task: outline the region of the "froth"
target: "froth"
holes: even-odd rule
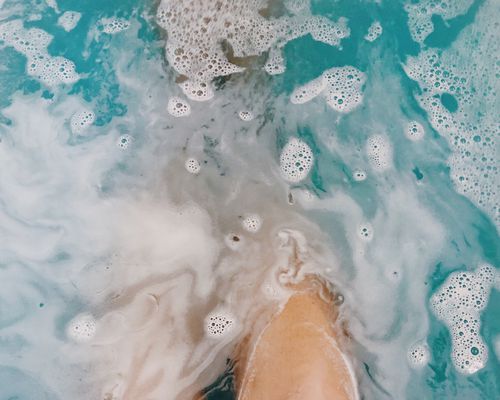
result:
[[[92,315],[87,313],[77,315],[74,319],[72,319],[69,323],[66,330],[67,336],[71,339],[76,342],[81,343],[87,342],[93,339],[96,333],[97,329],[97,323],[95,319]]]
[[[80,134],[84,132],[88,129],[90,125],[92,125],[95,119],[95,115],[92,111],[88,110],[83,110],[74,114],[71,119],[70,124],[72,132],[76,134]]]
[[[423,342],[417,342],[411,346],[408,350],[407,357],[408,357],[408,361],[411,367],[417,369],[421,368],[428,364],[430,357],[430,351],[427,343]]]
[[[68,32],[72,30],[76,27],[78,23],[81,18],[81,13],[72,11],[66,11],[59,17],[58,21],[58,25],[60,25],[64,30]]]
[[[364,37],[364,39],[370,42],[376,41],[375,40],[382,34],[383,30],[383,29],[379,21],[374,21],[370,26],[367,33]]]
[[[366,150],[369,160],[373,168],[376,170],[384,171],[391,167],[392,163],[392,146],[388,138],[384,135],[377,134],[371,136],[367,141]]]
[[[167,106],[167,110],[169,114],[175,117],[185,117],[190,115],[191,113],[191,108],[189,104],[185,101],[182,99],[178,97],[173,97],[169,99]]]
[[[448,326],[452,339],[452,359],[457,370],[465,374],[473,374],[484,367],[488,358],[488,350],[480,334],[480,314],[487,304],[490,292],[493,286],[496,275],[495,269],[489,265],[482,265],[474,272],[456,272],[452,274],[431,298],[431,305],[435,315]]]
[[[296,138],[291,138],[283,149],[280,158],[280,168],[284,179],[291,183],[297,183],[305,179],[308,175],[313,165],[314,159],[313,154],[309,146],[304,142]]]
[[[212,338],[220,338],[228,336],[232,332],[235,327],[235,320],[233,316],[229,313],[225,311],[220,310],[216,310],[208,315],[205,319],[205,331],[207,335]]]
[[[336,111],[346,113],[351,111],[361,104],[363,97],[362,89],[366,79],[365,74],[355,68],[350,66],[344,67],[336,67],[326,70],[321,76],[306,84],[295,89],[291,95],[291,102],[294,104],[302,104],[311,100],[321,94],[325,99],[328,105]]]

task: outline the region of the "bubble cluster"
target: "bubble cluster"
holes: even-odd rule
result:
[[[130,27],[130,23],[126,20],[121,18],[104,18],[99,21],[99,23],[102,27],[103,32],[109,34],[115,34],[125,30],[129,28]]]
[[[262,225],[262,220],[260,216],[256,214],[252,214],[245,216],[242,221],[242,226],[246,231],[251,233],[255,233],[259,231]]]
[[[382,171],[386,170],[391,167],[392,163],[392,146],[388,138],[384,135],[376,134],[369,137],[367,141],[366,150],[370,163],[374,169]]]
[[[346,19],[341,18],[336,22],[322,16],[315,16],[308,13],[298,16],[285,15],[280,17],[266,18],[259,12],[267,7],[267,2],[263,0],[225,0],[206,2],[201,2],[194,0],[162,0],[157,11],[157,22],[167,33],[166,54],[168,62],[179,74],[193,85],[210,84],[215,78],[241,72],[246,69],[232,62],[236,58],[243,58],[260,55],[266,52],[277,54],[291,40],[309,34],[316,40],[338,47],[342,39],[350,35]],[[269,64],[265,69],[271,73],[278,73],[284,64],[280,61],[279,56],[271,56]]]
[[[215,94],[212,82],[211,83],[191,81],[192,80],[188,80],[179,84],[184,93],[190,100],[199,101],[207,101],[213,98]]]
[[[194,158],[188,158],[185,163],[185,167],[188,172],[195,175],[200,173],[201,169],[201,166],[198,160]]]
[[[121,135],[118,140],[117,145],[120,149],[125,150],[129,147],[133,140],[132,136],[131,136],[127,134],[123,134],[125,135]]]
[[[409,57],[404,68],[407,75],[418,83],[421,90],[414,94],[418,102],[425,110],[434,129],[447,139],[452,151],[448,163],[456,190],[467,197],[486,212],[500,228],[500,183],[498,159],[498,139],[500,135],[500,127],[497,116],[498,102],[496,83],[500,74],[500,43],[495,33],[497,29],[496,22],[490,16],[493,11],[486,7],[479,9],[476,23],[483,27],[480,31],[471,27],[465,28],[453,45],[445,50],[430,49],[422,52],[416,57]]]
[[[472,4],[474,0],[442,0],[438,1],[434,0],[423,0],[418,2],[408,1],[407,2],[404,7],[408,15],[408,21],[409,29],[413,39],[419,43],[423,43],[426,38],[433,32],[434,28],[432,21],[433,15],[440,15],[445,21],[466,13],[469,8]]]
[[[412,368],[417,369],[421,368],[428,364],[430,357],[430,350],[426,342],[417,342],[411,346],[408,350],[407,356],[409,364]]]
[[[39,28],[24,29],[22,20],[12,20],[0,24],[0,47],[5,46],[13,47],[17,51],[26,56],[27,60],[27,73],[49,86],[53,86],[59,84],[71,84],[79,80],[79,76],[75,71],[75,64],[63,57],[53,57],[48,54],[47,49],[52,40],[52,36]]]
[[[182,99],[178,97],[173,97],[169,99],[167,106],[167,110],[169,114],[175,117],[182,117],[189,116],[191,112],[191,108],[189,104],[185,101]]]
[[[87,313],[77,315],[74,319],[72,319],[67,326],[66,331],[67,336],[74,341],[80,343],[88,342],[95,336],[97,329],[97,323],[92,315]]]
[[[58,25],[62,27],[66,32],[68,32],[74,29],[77,25],[81,18],[81,13],[73,11],[65,11],[58,19]]]
[[[410,121],[407,125],[405,132],[407,138],[413,141],[417,141],[422,139],[425,135],[425,131],[423,127],[419,122],[415,121]]]
[[[456,272],[450,275],[441,287],[435,292],[430,301],[432,309],[436,316],[448,326],[452,339],[452,359],[457,370],[465,374],[473,374],[484,367],[488,358],[488,350],[480,334],[480,313],[486,307],[490,292],[495,282],[496,270],[491,266],[486,264],[481,266],[474,272]]]
[[[383,29],[379,21],[374,21],[370,26],[367,33],[364,37],[364,39],[370,42],[376,41],[375,40],[382,34],[383,30]]]
[[[353,170],[353,175],[352,175],[354,180],[360,182],[366,180],[367,176],[366,172],[363,170],[358,169],[354,171]]]
[[[92,125],[95,120],[95,115],[92,111],[88,110],[83,110],[76,113],[72,116],[70,121],[71,131],[75,134],[80,134],[87,130],[90,125]]]
[[[216,338],[221,338],[227,336],[233,329],[235,324],[235,320],[229,313],[223,312],[214,312],[205,317],[205,332],[209,337]]]
[[[336,111],[346,113],[351,111],[361,104],[363,97],[362,91],[366,78],[364,73],[353,67],[349,66],[343,67],[335,67],[327,70],[319,77],[294,90],[291,95],[291,102],[294,104],[302,104],[311,100],[321,94],[325,98],[328,105]]]
[[[238,115],[241,120],[244,121],[251,121],[254,119],[254,115],[251,111],[245,110],[241,110],[243,111],[239,111]]]
[[[265,71],[270,75],[276,75],[284,73],[286,68],[284,59],[281,51],[276,49],[271,49],[269,53],[268,58],[264,66]]]
[[[368,223],[364,223],[358,227],[358,236],[364,241],[368,242],[372,240],[373,238],[374,233],[372,225]]]
[[[296,138],[291,138],[282,151],[280,158],[280,165],[281,173],[285,180],[291,183],[297,183],[305,179],[308,175],[313,165],[314,159],[312,151],[306,143]]]

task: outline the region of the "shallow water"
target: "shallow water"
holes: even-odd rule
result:
[[[492,399],[500,397],[499,194],[499,4],[496,0],[427,2],[323,0],[275,2],[267,9],[264,1],[150,1],[0,0],[0,399],[184,399],[213,384],[223,374],[235,343],[267,319],[266,305],[283,302],[287,296],[283,268],[297,243],[304,261],[302,273],[315,272],[331,282],[346,298],[340,312],[353,338],[347,349],[352,355],[361,396],[366,399]],[[202,53],[186,51],[198,45]],[[221,324],[212,330],[211,318]]]

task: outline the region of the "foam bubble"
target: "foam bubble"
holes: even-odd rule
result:
[[[239,111],[238,115],[241,120],[244,121],[251,121],[254,119],[254,115],[251,111],[247,110],[241,110],[243,111]]]
[[[117,142],[117,146],[121,149],[124,150],[128,149],[133,140],[132,136],[128,135],[129,134],[125,134],[120,136]]]
[[[194,158],[188,158],[185,163],[185,167],[188,172],[195,175],[200,173],[201,169],[201,166],[198,160]]]
[[[246,216],[245,216],[243,220],[242,221],[242,225],[245,230],[252,233],[255,233],[259,231],[262,225],[262,220],[260,216],[256,214],[251,214]]]
[[[423,127],[419,122],[415,121],[410,121],[407,126],[406,129],[405,133],[407,138],[413,141],[417,141],[422,139],[425,135],[425,131]]]
[[[80,134],[86,131],[90,125],[92,125],[95,120],[95,115],[92,111],[88,110],[83,110],[74,114],[71,119],[70,124],[72,132],[76,134]]]
[[[191,108],[189,104],[185,101],[182,99],[178,97],[173,97],[169,99],[167,106],[167,110],[169,114],[175,117],[182,117],[189,116],[191,113]]]
[[[103,32],[109,34],[115,34],[123,31],[129,28],[130,27],[130,23],[126,20],[121,18],[104,18],[99,21],[99,23],[102,27]]]
[[[367,33],[364,37],[364,39],[370,42],[376,41],[375,40],[382,34],[383,30],[383,29],[379,21],[374,21],[370,26]]]
[[[268,58],[264,66],[264,70],[270,75],[276,75],[284,73],[286,69],[284,59],[281,51],[276,49],[272,49],[269,53]]]
[[[295,89],[291,95],[291,102],[294,104],[302,104],[307,102],[320,95],[325,98],[328,105],[335,110],[339,112],[346,113],[351,111],[361,104],[363,98],[362,89],[366,79],[365,74],[353,67],[349,66],[343,67],[335,67],[327,70],[319,77]]]
[[[484,367],[488,358],[488,350],[480,334],[480,313],[486,307],[490,292],[494,282],[496,270],[491,266],[486,264],[481,266],[474,272],[456,272],[451,274],[440,288],[435,292],[430,301],[432,309],[436,316],[448,326],[452,339],[452,360],[457,370],[465,374],[473,374]]]
[[[291,138],[285,147],[284,147],[280,156],[280,166],[282,175],[284,179],[291,183],[297,183],[305,179],[308,175],[313,165],[314,159],[312,151],[306,143],[296,138]]]
[[[372,225],[368,223],[364,223],[358,227],[358,236],[364,241],[368,242],[372,240],[373,238],[374,233]]]
[[[199,82],[190,80],[186,80],[185,82],[179,84],[184,93],[190,100],[199,101],[207,101],[213,98],[215,94],[214,91],[213,84],[209,82]]]
[[[205,331],[206,335],[212,338],[222,338],[228,336],[233,330],[235,326],[235,318],[229,313],[225,311],[218,310],[209,314],[205,319]]]
[[[353,175],[352,175],[354,180],[359,182],[362,181],[366,180],[367,176],[366,171],[358,169],[354,171],[353,170]]]
[[[383,171],[388,169],[392,164],[392,146],[388,139],[385,135],[375,134],[368,138],[366,147],[366,151],[370,162],[372,166],[375,170]]]
[[[22,20],[12,20],[0,24],[0,41],[4,41],[4,45],[13,47],[15,50],[27,57],[27,73],[49,86],[53,86],[59,84],[70,84],[79,80],[79,76],[75,71],[75,64],[63,57],[53,57],[48,54],[47,47],[52,42],[53,37],[46,32],[38,28],[24,29]]]
[[[427,365],[430,359],[430,350],[426,342],[417,342],[411,346],[408,350],[407,356],[409,364],[412,368],[417,369],[421,368]]]
[[[73,11],[65,11],[58,19],[58,25],[62,27],[66,32],[68,32],[74,29],[77,25],[81,18],[81,13]]]
[[[73,319],[69,323],[66,329],[66,333],[69,338],[76,342],[81,343],[87,342],[93,339],[96,333],[97,329],[97,322],[91,314],[83,313],[78,315]]]
[[[266,52],[277,52],[293,39],[309,34],[316,40],[338,47],[341,40],[350,34],[346,20],[342,18],[335,22],[325,17],[312,15],[308,12],[304,15],[264,18],[259,11],[268,5],[262,1],[226,0],[207,2],[193,2],[189,0],[162,0],[157,13],[158,24],[167,31],[166,55],[169,63],[181,76],[195,82],[201,82],[208,84],[216,78],[244,71],[245,68],[232,63],[228,59],[221,42],[225,42],[231,47],[233,56],[239,58],[258,56]],[[279,57],[271,55],[270,62],[266,71],[276,73],[282,70],[284,64]]]

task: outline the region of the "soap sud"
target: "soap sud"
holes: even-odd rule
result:
[[[407,126],[406,130],[406,134],[407,138],[413,141],[417,141],[422,139],[425,135],[425,131],[423,127],[419,122],[415,121],[410,121]]]
[[[199,174],[201,170],[201,166],[198,160],[194,158],[188,158],[185,163],[185,169],[190,173],[195,175]]]
[[[254,115],[251,111],[245,110],[241,110],[243,111],[239,111],[238,115],[241,120],[244,121],[251,121],[254,119]]]
[[[123,136],[122,134],[118,140],[117,145],[120,149],[125,150],[129,147],[133,140],[132,136],[128,135],[129,134],[124,134]]]
[[[227,336],[233,331],[235,324],[235,320],[233,316],[226,312],[216,311],[209,314],[205,319],[204,327],[206,335],[212,338],[222,338]]]
[[[81,18],[81,13],[72,11],[65,11],[58,19],[58,25],[62,27],[66,32],[68,32],[74,29],[77,25]]]
[[[372,225],[368,223],[367,223],[360,225],[358,228],[358,235],[363,241],[370,242],[373,238],[374,233]]]
[[[102,27],[103,32],[109,34],[115,34],[123,31],[129,28],[130,27],[130,23],[126,20],[121,18],[104,18],[99,21],[99,23]]]
[[[297,183],[305,179],[308,175],[313,165],[314,159],[312,151],[306,143],[296,138],[291,138],[282,151],[280,158],[280,165],[281,173],[285,180],[291,183]]]
[[[434,28],[432,21],[432,17],[435,15],[440,15],[446,21],[460,15],[465,14],[474,1],[472,0],[463,0],[459,1],[455,0],[444,0],[440,1],[430,0],[424,0],[417,3],[408,2],[404,7],[408,14],[408,26],[413,39],[419,43],[423,43],[428,36],[433,32]]]
[[[71,126],[71,131],[75,134],[80,134],[86,131],[90,125],[92,125],[95,120],[95,115],[92,111],[88,110],[83,110],[76,113],[72,116],[70,124]]]
[[[227,247],[234,251],[235,251],[239,250],[242,246],[244,242],[244,238],[240,235],[235,233],[230,233],[225,236],[224,241]]]
[[[213,84],[211,83],[191,81],[192,80],[186,80],[186,81],[179,84],[179,85],[188,99],[195,101],[207,101],[213,98],[215,94],[214,91]]]
[[[431,298],[430,303],[434,314],[448,326],[452,339],[452,361],[459,372],[466,374],[472,374],[485,367],[488,357],[488,350],[480,334],[480,312],[486,308],[490,292],[494,284],[496,272],[492,266],[485,264],[477,268],[476,272],[456,272],[451,274]]]
[[[96,333],[97,329],[97,322],[91,314],[83,313],[78,315],[70,321],[66,329],[66,333],[69,338],[78,343],[83,343],[91,341],[94,337]]]
[[[303,104],[313,99],[321,94],[325,99],[329,106],[338,112],[347,113],[353,110],[361,104],[363,99],[362,89],[366,79],[365,74],[354,67],[348,66],[343,67],[335,67],[327,70],[319,77],[295,89],[291,95],[291,102],[294,104]]]
[[[378,134],[368,137],[366,149],[369,160],[372,166],[376,170],[384,171],[388,169],[392,164],[392,148],[391,144],[386,136]]]
[[[415,97],[419,104],[426,112],[433,128],[448,141],[451,151],[448,161],[451,176],[457,192],[467,197],[490,216],[500,230],[500,186],[498,149],[499,127],[498,122],[495,118],[498,101],[498,92],[492,84],[498,75],[498,56],[500,49],[497,33],[496,20],[490,16],[496,12],[498,5],[488,2],[479,9],[474,23],[463,29],[457,39],[445,50],[428,49],[420,52],[418,56],[408,58],[404,67],[406,74],[420,85],[420,90],[415,92]],[[452,112],[445,107],[441,99],[444,92],[454,96],[459,107]]]
[[[263,1],[227,0],[204,2],[196,2],[189,0],[162,0],[157,10],[157,22],[167,33],[166,56],[169,63],[179,75],[193,82],[209,84],[216,78],[244,71],[243,67],[231,63],[228,59],[221,42],[227,42],[231,47],[233,56],[239,58],[258,56],[266,52],[278,51],[293,39],[310,34],[314,40],[321,41],[333,46],[339,46],[342,39],[350,35],[346,18],[341,18],[336,22],[322,16],[315,16],[305,11],[299,16],[285,16],[278,18],[265,18],[258,12],[268,5]],[[276,73],[280,68],[271,67],[266,69]]]
[[[367,176],[366,172],[358,169],[353,172],[353,176],[352,174],[354,180],[359,182],[362,181],[366,180]]]
[[[60,84],[71,84],[79,80],[79,76],[75,71],[75,64],[67,59],[59,56],[53,57],[48,54],[47,47],[52,42],[53,37],[46,32],[38,28],[24,29],[22,20],[13,20],[6,22],[0,22],[0,42],[4,42],[3,46],[8,46],[12,47],[18,52],[26,56],[27,60],[27,73],[48,86],[54,86]]]
[[[372,42],[376,40],[382,33],[383,29],[379,21],[374,21],[370,26],[368,29],[368,33],[364,36],[364,39],[370,42]]]
[[[256,214],[252,214],[245,216],[242,221],[242,225],[245,230],[251,233],[255,233],[259,231],[262,225],[262,220],[260,216]]]
[[[264,66],[264,70],[270,75],[276,75],[284,73],[286,69],[284,59],[282,54],[280,50],[272,49],[269,53],[268,58]]]
[[[172,116],[177,117],[185,117],[190,115],[191,113],[191,108],[189,104],[185,101],[182,99],[178,97],[173,97],[168,100],[167,110]]]
[[[407,357],[409,363],[411,367],[415,369],[419,369],[425,366],[429,363],[430,357],[430,350],[426,342],[417,342],[408,349]]]

